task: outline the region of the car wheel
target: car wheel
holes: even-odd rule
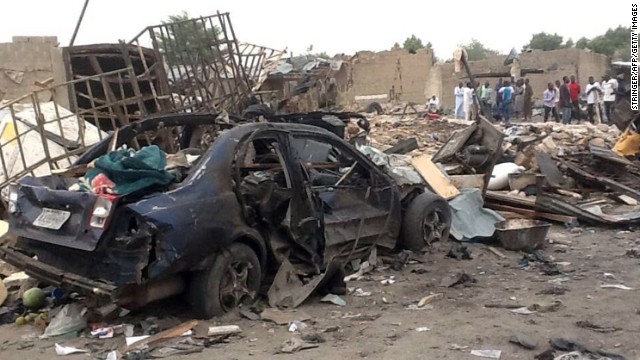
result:
[[[451,210],[446,200],[440,196],[432,193],[424,193],[417,196],[409,205],[405,213],[402,226],[402,231],[401,246],[406,249],[417,251],[422,249],[435,241],[448,239],[451,222]]]
[[[259,259],[255,253],[249,246],[239,243],[234,243],[216,255],[211,266],[205,270],[194,274],[190,284],[189,295],[189,301],[194,312],[198,318],[208,319],[214,316],[230,311],[246,300],[255,298],[261,282],[261,269]]]

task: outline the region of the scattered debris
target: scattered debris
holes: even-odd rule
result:
[[[261,319],[261,315],[254,312],[251,309],[247,308],[242,308],[239,312],[241,316],[242,316],[250,320],[257,321]]]
[[[68,355],[76,353],[88,353],[88,351],[86,350],[73,347],[64,346],[57,343],[55,343],[55,351],[57,355],[62,356]]]
[[[259,316],[264,320],[271,321],[279,325],[287,325],[297,320],[302,321],[310,320],[312,317],[305,312],[301,310],[289,311],[283,311],[278,309],[272,308],[265,308]]]
[[[634,290],[634,289],[625,285],[621,284],[605,284],[601,285],[601,288],[606,289],[612,289],[629,290]]]
[[[328,294],[319,301],[323,302],[332,303],[335,305],[342,306],[346,306],[346,301],[339,296],[334,294]]]
[[[562,301],[558,300],[556,300],[549,303],[535,303],[528,307],[529,310],[536,312],[544,313],[549,312],[554,312],[561,308],[562,306]]]
[[[415,329],[418,332],[426,332],[431,330],[430,328],[426,327],[419,327]]]
[[[625,254],[626,256],[634,258],[640,258],[640,248],[634,248],[632,249],[628,249]]]
[[[519,308],[511,310],[512,313],[523,315],[530,315],[536,313],[536,311],[531,310],[527,307],[523,307]]]
[[[621,328],[606,326],[595,324],[587,320],[583,320],[585,321],[579,321],[575,323],[579,327],[592,330],[592,331],[602,333],[610,333],[622,330]]]
[[[208,336],[220,336],[236,334],[241,333],[242,331],[240,327],[236,325],[228,325],[226,326],[217,326],[209,327],[208,332]]]
[[[442,279],[439,286],[442,287],[452,287],[458,285],[462,285],[466,287],[472,284],[477,282],[477,280],[473,278],[468,274],[464,272],[458,272],[458,273],[450,275]]]
[[[368,297],[372,295],[372,292],[368,291],[366,292],[360,288],[356,288],[352,293],[354,296],[359,297]]]
[[[452,242],[452,244],[448,253],[447,252],[447,257],[453,258],[459,260],[471,260],[472,258],[466,246],[464,246],[460,243],[456,242]]]
[[[296,320],[289,325],[288,331],[291,332],[295,332],[297,331],[302,330],[308,327],[308,325],[303,322]]]
[[[87,322],[85,317],[87,310],[81,303],[72,303],[64,306],[53,318],[44,332],[44,337],[53,337],[79,331],[85,329],[87,326]]]
[[[500,359],[501,355],[501,350],[473,350],[472,349],[471,354],[472,355],[485,358]]]
[[[569,289],[569,288],[565,286],[560,285],[556,285],[554,286],[550,286],[545,288],[536,294],[541,295],[563,295],[570,290]]]
[[[276,353],[294,353],[303,350],[315,348],[319,347],[318,342],[308,342],[299,337],[292,337],[284,342],[284,343]]]
[[[590,356],[590,355],[608,358],[611,360],[622,360],[626,359],[623,356],[599,350],[592,350],[587,348],[581,344],[574,341],[564,339],[560,338],[555,338],[550,340],[550,344],[553,349],[561,351],[572,352],[576,352],[581,353],[581,356]]]
[[[444,295],[443,293],[434,293],[436,294],[431,294],[424,297],[418,302],[417,306],[421,308],[422,307],[434,301],[434,300],[441,299],[445,296]]]
[[[528,336],[521,333],[516,333],[509,338],[509,342],[519,345],[524,348],[529,350],[533,350],[537,347],[537,343],[535,340]]]
[[[397,271],[401,271],[407,264],[411,258],[413,254],[413,252],[409,250],[403,250],[396,254],[392,268]]]

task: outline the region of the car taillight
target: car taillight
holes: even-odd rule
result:
[[[14,184],[12,184],[8,186],[7,202],[8,200],[8,209],[10,213],[15,214],[18,210],[17,204],[18,198],[18,185]]]
[[[90,225],[93,227],[103,229],[107,226],[108,222],[113,206],[117,199],[117,197],[112,195],[99,195],[95,203],[92,213],[90,221]]]

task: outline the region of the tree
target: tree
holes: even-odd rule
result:
[[[459,47],[464,47],[467,52],[467,60],[472,61],[476,61],[485,59],[490,56],[499,55],[498,51],[485,47],[482,43],[475,39],[471,39],[469,43],[465,45],[459,45]]]
[[[418,49],[421,49],[425,47],[421,39],[412,34],[411,37],[407,38],[404,42],[403,44],[403,48],[411,53],[415,53]]]
[[[564,47],[565,48],[570,48],[574,47],[575,44],[574,43],[572,39],[570,38],[565,42]]]
[[[630,38],[631,28],[619,26],[615,29],[608,29],[605,34],[596,37],[590,40],[588,44],[588,48],[597,53],[603,54],[620,60],[627,61],[630,57],[630,52],[626,49],[630,49]]]
[[[212,45],[220,33],[220,29],[216,26],[210,27],[206,27],[206,22],[199,21],[191,22],[184,22],[190,18],[187,12],[183,11],[181,14],[169,16],[167,21],[162,21],[162,25],[170,25],[162,30],[155,30],[155,34],[160,49],[165,55],[170,64],[174,65],[179,64],[198,63],[202,59],[211,59],[214,54]]]
[[[588,47],[589,41],[586,37],[582,37],[575,43],[575,47],[579,49],[585,49]]]
[[[396,51],[402,49],[402,48],[398,42],[395,42],[392,48],[391,49],[392,51]]]
[[[555,50],[563,48],[563,37],[556,33],[552,34],[548,34],[544,32],[540,32],[542,33],[533,34],[531,39],[529,43],[523,46],[523,51],[529,49],[543,50],[544,51]]]

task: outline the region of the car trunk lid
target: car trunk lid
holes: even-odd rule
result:
[[[108,229],[108,222],[118,198],[113,195],[98,195],[90,192],[68,191],[69,187],[78,180],[59,176],[47,176],[38,178],[27,177],[21,180],[15,191],[15,207],[10,206],[10,232],[18,236],[66,247],[89,251],[95,250],[102,235]]]

